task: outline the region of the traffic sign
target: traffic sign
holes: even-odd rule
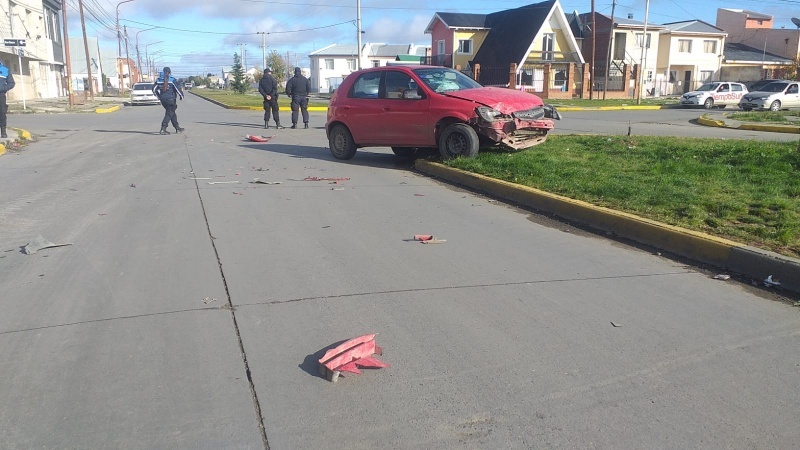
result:
[[[5,40],[4,38],[4,45],[7,46],[25,46],[26,44],[26,39],[10,39],[6,38]]]

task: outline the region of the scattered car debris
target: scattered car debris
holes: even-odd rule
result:
[[[216,181],[214,182],[208,182],[209,185],[222,184],[232,184],[239,183],[239,181]]]
[[[714,279],[726,281],[730,279],[731,278],[730,275],[722,274],[718,274],[713,277],[713,279]]]
[[[336,191],[342,191],[346,189],[343,187],[337,187],[335,188],[331,188],[331,190]]]
[[[25,254],[30,255],[34,254],[43,249],[74,245],[71,243],[66,243],[56,244],[46,239],[39,235],[33,241],[28,243],[22,247],[22,252]]]
[[[620,323],[616,322],[612,322],[614,321],[610,322],[613,327],[622,327],[622,325]]]
[[[347,181],[351,179],[348,177],[317,177],[309,176],[302,180],[305,181]]]
[[[258,167],[257,169],[254,165],[252,169],[255,171],[266,171],[270,169],[265,169],[262,167]]]
[[[447,240],[439,239],[436,238],[432,235],[414,235],[413,240],[417,241],[421,241],[424,244],[439,244],[447,242],[445,241]]]
[[[327,350],[323,357],[319,359],[319,372],[321,376],[332,382],[336,382],[341,372],[348,372],[356,374],[361,374],[359,368],[382,368],[389,367],[389,364],[380,361],[372,355],[382,355],[382,349],[376,345],[375,338],[376,334],[369,334],[351,339],[331,349]]]
[[[766,287],[778,287],[782,284],[780,282],[776,281],[773,280],[772,275],[769,275],[763,282]]]
[[[234,191],[232,193],[235,195],[244,195],[243,193]]]
[[[195,180],[210,180],[214,178],[209,177],[191,177],[188,179]]]
[[[271,136],[263,136],[249,135],[249,134],[245,136],[245,139],[255,142],[260,142],[262,143],[267,142],[273,137]]]
[[[206,304],[208,304],[216,301],[218,299],[214,298],[206,297],[203,299],[203,303]]]
[[[136,184],[132,183],[131,182],[130,187],[135,188],[137,187]]]
[[[261,180],[258,178],[254,178],[253,180],[248,183],[255,184],[260,184],[273,185],[282,184],[282,182],[275,182],[263,180]]]
[[[426,195],[424,194],[417,194],[419,193],[415,194],[415,196],[421,197]]]

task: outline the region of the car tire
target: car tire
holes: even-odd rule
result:
[[[704,105],[703,103],[705,109],[712,109],[714,106],[714,102],[713,98],[709,98],[704,101]]]
[[[342,160],[349,160],[355,155],[357,148],[352,136],[348,129],[343,125],[335,125],[331,130],[329,136],[329,147],[332,154],[335,158]]]
[[[742,107],[742,110],[746,112],[748,112],[752,110],[752,108],[746,107]]]
[[[776,100],[772,102],[769,108],[770,111],[780,111],[781,107],[781,105],[780,101]]]
[[[726,108],[727,105],[718,105],[717,108],[721,110]]]
[[[439,150],[443,159],[451,159],[460,156],[471,158],[476,157],[479,151],[479,139],[477,134],[473,128],[464,123],[454,123],[446,128],[442,133],[439,139]]]
[[[392,150],[396,156],[403,158],[410,158],[414,156],[417,152],[417,148],[413,147],[392,147]]]

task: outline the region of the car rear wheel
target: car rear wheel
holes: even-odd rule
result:
[[[727,105],[719,105],[718,108],[721,109],[725,109]]]
[[[752,108],[746,107],[742,107],[742,110],[746,112],[748,112],[752,110]]]
[[[704,108],[707,109],[712,109],[714,105],[714,101],[713,98],[709,98],[705,100],[704,104]]]
[[[350,132],[344,125],[336,125],[331,129],[329,136],[329,145],[331,153],[335,158],[343,160],[349,160],[355,155],[357,148]]]
[[[773,101],[769,109],[772,111],[778,111],[781,109],[781,105],[780,101],[776,100],[777,101]]]
[[[417,148],[413,147],[392,147],[392,152],[399,157],[406,158],[412,158],[417,151]]]
[[[473,158],[477,156],[479,149],[479,139],[477,134],[473,128],[466,124],[462,123],[454,123],[446,128],[439,138],[439,150],[443,159],[449,159],[461,156],[469,158]]]

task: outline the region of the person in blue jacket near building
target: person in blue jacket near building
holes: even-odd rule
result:
[[[161,128],[159,134],[164,135],[170,134],[166,129],[171,121],[177,133],[185,131],[179,125],[176,113],[178,97],[183,101],[183,92],[171,75],[171,68],[165,67],[154,85],[152,90],[165,109],[165,114],[161,124]]]
[[[5,94],[15,86],[15,82],[9,69],[0,60],[0,138],[7,138],[7,114],[8,108]]]

